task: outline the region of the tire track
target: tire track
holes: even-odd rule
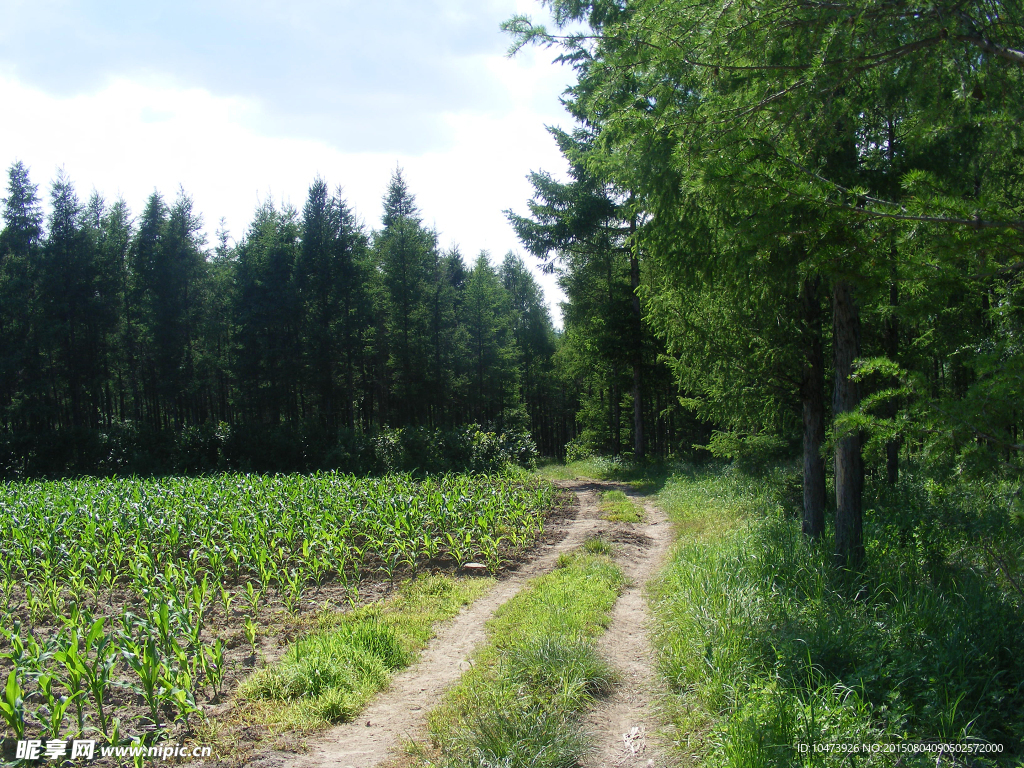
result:
[[[655,670],[655,658],[647,630],[649,617],[643,593],[648,580],[656,574],[666,559],[674,539],[671,526],[665,514],[651,502],[643,500],[644,520],[640,524],[604,522],[608,529],[604,535],[620,548],[616,561],[629,580],[629,585],[615,604],[609,629],[598,639],[598,651],[619,673],[620,681],[611,695],[597,702],[584,721],[594,740],[595,751],[584,765],[593,768],[633,768],[637,766],[660,768],[668,764],[668,756],[656,736],[658,719],[653,707],[659,691]],[[639,495],[624,486],[609,484],[608,488],[617,487],[634,498]]]
[[[556,521],[547,531],[557,539],[552,543],[541,545],[534,556],[455,617],[441,624],[416,663],[395,675],[387,689],[376,696],[354,721],[336,726],[320,735],[311,743],[309,752],[300,755],[281,751],[263,752],[246,764],[263,768],[373,768],[391,759],[404,740],[423,738],[426,714],[469,666],[469,659],[475,647],[486,639],[485,623],[499,607],[517,594],[530,579],[553,569],[560,555],[581,545],[586,539],[609,526],[598,514],[598,491],[614,486],[592,481],[557,482],[560,487],[577,493],[573,515]]]

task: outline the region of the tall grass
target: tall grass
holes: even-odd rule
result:
[[[785,501],[789,484],[782,472],[754,479],[727,469],[688,470],[668,480],[661,499],[685,533],[670,565],[652,589],[660,670],[673,692],[677,725],[691,735],[690,751],[712,765],[749,766],[850,764],[863,765],[936,765],[936,755],[879,753],[840,756],[814,752],[812,745],[973,741],[1002,744],[1003,754],[970,757],[970,765],[1019,764],[1024,736],[1024,608],[1011,579],[1024,536],[1020,521],[988,489],[950,489],[910,478],[891,491],[869,487],[865,529],[867,560],[862,576],[840,575],[831,566],[831,541],[808,544]]]

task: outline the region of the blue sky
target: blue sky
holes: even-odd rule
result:
[[[468,261],[484,248],[498,261],[508,249],[522,251],[501,212],[505,207],[523,211],[531,190],[524,176],[532,169],[562,170],[563,164],[544,124],[570,124],[557,99],[572,73],[551,61],[551,52],[531,49],[509,59],[504,55],[509,43],[498,24],[517,11],[542,15],[535,0],[409,0],[269,3],[261,1],[91,2],[0,0],[0,101],[7,116],[0,124],[0,164],[23,159],[44,192],[59,166],[74,180],[83,198],[94,188],[110,200],[122,195],[136,213],[154,187],[171,199],[180,187],[193,196],[211,235],[222,215],[235,238],[242,236],[256,205],[267,197],[301,206],[310,181],[318,174],[343,192],[369,226],[379,226],[380,201],[392,170],[401,164],[427,223],[438,227],[443,245],[459,244]],[[551,279],[545,280],[550,302],[557,301]]]

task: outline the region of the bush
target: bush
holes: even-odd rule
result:
[[[771,434],[753,434],[749,435],[733,432],[714,431],[711,436],[707,449],[716,458],[732,459],[741,470],[756,473],[765,471],[777,462],[792,454],[792,446],[781,437]]]
[[[179,431],[159,430],[125,421],[105,429],[79,429],[31,434],[0,433],[0,479],[13,480],[35,477],[191,474],[231,471],[266,473],[305,472],[334,469],[361,475],[406,472],[425,474],[468,471],[484,473],[499,472],[509,465],[534,467],[538,449],[527,431],[490,432],[474,424],[450,430],[423,427],[385,428],[372,435],[349,429],[329,430],[318,424],[294,425],[230,425],[225,423],[190,426]]]
[[[580,435],[567,443],[565,449],[565,459],[566,463],[589,459],[594,456],[594,449],[589,443],[585,442]]]

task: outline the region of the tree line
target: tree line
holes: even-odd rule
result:
[[[855,568],[864,558],[862,498],[866,472],[897,484],[903,463],[912,460],[940,477],[1021,477],[1024,377],[1024,289],[1021,282],[1024,248],[1024,12],[1021,5],[983,0],[792,2],[735,3],[730,0],[549,0],[553,27],[517,15],[504,24],[516,43],[552,46],[577,76],[563,98],[576,127],[553,133],[573,171],[567,183],[538,172],[528,215],[512,217],[529,250],[570,264],[570,276],[600,269],[600,259],[615,254],[620,284],[641,301],[618,317],[619,362],[641,382],[651,356],[667,364],[681,407],[712,430],[709,449],[740,460],[783,455],[802,443],[804,531],[812,539],[823,535],[826,512],[835,509],[835,562]],[[566,337],[612,329],[566,320]]]
[[[245,235],[233,245],[222,225],[212,248],[205,241],[202,219],[183,190],[172,203],[154,191],[136,218],[122,199],[109,204],[96,192],[83,202],[63,172],[50,185],[48,214],[23,162],[10,166],[0,239],[0,426],[5,442],[5,475],[69,471],[95,465],[92,455],[110,449],[110,435],[129,433],[135,450],[163,437],[186,434],[214,436],[217,430],[234,429],[242,442],[262,442],[268,452],[274,440],[338,442],[338,435],[371,435],[389,427],[448,431],[473,422],[498,433],[529,432],[543,453],[555,454],[575,433],[573,396],[553,367],[557,337],[540,288],[521,259],[510,253],[496,269],[483,252],[469,266],[457,248],[440,249],[437,234],[425,226],[400,170],[392,178],[383,202],[382,227],[369,232],[340,195],[316,178],[301,211],[269,201],[259,206]]]

